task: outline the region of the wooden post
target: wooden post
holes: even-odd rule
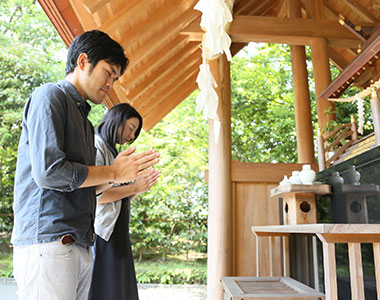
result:
[[[374,87],[371,87],[372,92],[371,93],[371,100],[370,100],[372,115],[374,130],[375,135],[376,145],[380,145],[380,105],[377,88],[373,86]]]
[[[230,75],[230,64],[227,60],[225,54],[218,58],[209,62],[212,73],[218,85],[216,90],[219,98],[218,114],[221,125],[219,137],[217,143],[215,142],[214,129],[214,121],[210,120],[209,127],[209,204],[208,227],[208,263],[207,300],[220,300],[224,299],[221,281],[222,276],[232,276],[232,195],[231,172],[231,98]]]
[[[297,144],[298,154],[298,163],[314,163],[315,161],[314,151],[313,132],[311,111],[310,96],[308,82],[308,74],[307,70],[305,48],[304,46],[290,45],[293,78],[294,94],[295,117],[296,121]],[[300,0],[287,0],[287,16],[290,18],[302,18],[301,5]]]
[[[319,96],[327,87],[331,82],[331,77],[329,61],[327,45],[326,39],[321,38],[317,38],[312,41],[311,45],[312,55],[312,60],[314,72],[315,86],[315,90],[317,105],[318,124],[323,133],[329,121],[335,120],[335,105],[330,101],[319,98]]]
[[[325,169],[326,167],[326,162],[324,145],[324,141],[323,136],[321,130],[318,125],[317,137],[318,155],[318,159],[319,171],[321,171]]]
[[[324,133],[328,121],[335,120],[335,105],[330,101],[319,98],[319,96],[328,86],[331,82],[331,76],[328,51],[327,40],[323,38],[314,38],[311,43],[312,60],[314,73],[315,85],[315,92],[317,108],[318,122],[319,127]],[[323,19],[323,0],[306,0],[305,5],[308,17],[315,19]],[[330,111],[329,115],[326,111]]]
[[[350,275],[351,291],[351,295],[353,299],[360,300],[365,300],[364,288],[363,269],[362,265],[361,248],[361,243],[348,243],[349,261]]]
[[[380,243],[373,243],[374,264],[375,271],[376,285],[377,295],[377,299],[380,299]]]
[[[335,254],[335,243],[326,241],[323,234],[316,234],[322,242],[323,250],[323,258],[324,272],[325,290],[326,300],[338,300],[337,287],[336,261]]]

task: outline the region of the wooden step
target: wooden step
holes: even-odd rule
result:
[[[271,300],[277,300],[281,299],[288,300],[294,299],[295,300],[320,300],[325,299],[325,295],[289,277],[223,277],[221,281],[224,289],[224,300],[256,300],[260,299]]]

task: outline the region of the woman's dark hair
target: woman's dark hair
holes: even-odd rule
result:
[[[76,37],[68,49],[67,60],[65,72],[66,75],[74,71],[74,70],[77,65],[77,59],[81,53],[86,53],[91,66],[90,73],[100,60],[105,60],[108,64],[117,65],[121,67],[121,75],[123,74],[129,62],[128,58],[125,56],[124,51],[121,45],[111,38],[105,33],[98,30],[91,30],[93,31],[88,31]]]
[[[142,127],[142,118],[138,112],[131,106],[127,103],[121,103],[116,105],[115,105],[106,112],[96,129],[96,133],[100,136],[115,157],[117,156],[118,152],[116,149],[116,143],[121,144],[121,137],[122,137],[126,121],[131,118],[136,117],[139,121],[139,125],[136,131],[134,139],[128,144],[133,143],[139,135]],[[117,131],[120,126],[122,126],[122,130],[120,136],[120,141],[116,141],[117,137]]]

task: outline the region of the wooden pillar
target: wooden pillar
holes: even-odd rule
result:
[[[315,161],[314,151],[313,132],[310,97],[308,82],[308,75],[306,61],[305,46],[290,45],[292,64],[293,81],[294,91],[294,100],[297,138],[298,162],[301,163],[314,163]],[[302,18],[301,3],[299,0],[287,0],[287,16],[290,18]]]
[[[371,98],[370,102],[372,114],[373,123],[374,131],[375,135],[376,145],[380,145],[380,107],[379,94],[380,90],[379,89],[378,91],[376,87],[371,87]]]
[[[214,129],[214,121],[210,120],[209,133],[209,201],[208,228],[208,263],[207,300],[221,300],[224,298],[222,285],[220,280],[223,276],[232,276],[232,194],[231,171],[231,98],[230,75],[230,64],[227,60],[224,54],[217,59],[209,61],[212,73],[218,85],[217,92],[219,99],[218,114],[221,125],[219,137],[217,143],[215,142]]]
[[[314,38],[311,43],[312,60],[314,73],[315,85],[315,93],[317,105],[318,124],[323,133],[328,123],[328,121],[335,120],[335,106],[333,102],[319,98],[319,96],[328,86],[331,82],[331,76],[328,52],[327,40],[323,38]],[[323,19],[323,0],[306,0],[305,3],[306,10],[309,18],[319,19]]]
[[[317,106],[318,124],[323,133],[329,121],[335,120],[335,105],[330,101],[319,98],[319,96],[328,86],[331,82],[331,76],[327,44],[327,40],[323,38],[316,38],[311,42],[312,60],[314,73],[315,85],[315,91]]]

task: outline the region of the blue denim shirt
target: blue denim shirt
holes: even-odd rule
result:
[[[19,143],[17,165],[15,179],[13,208],[14,212],[14,225],[11,242],[16,246],[48,242],[59,240],[64,234],[71,234],[78,244],[84,246],[90,246],[93,242],[93,227],[96,203],[95,188],[78,188],[86,179],[89,165],[95,165],[96,151],[94,144],[94,129],[87,117],[90,110],[90,106],[69,81],[61,81],[56,84],[49,83],[42,86],[33,93],[25,105],[22,124],[22,132]]]

